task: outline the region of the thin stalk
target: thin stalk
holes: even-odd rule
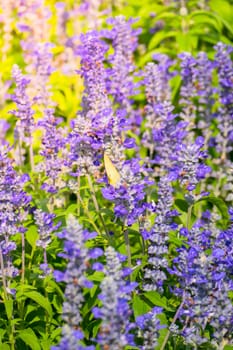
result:
[[[179,313],[182,307],[183,307],[184,301],[185,300],[183,300],[180,305],[176,312],[176,313],[169,328],[171,328],[175,323],[179,315]],[[169,329],[168,331],[161,346],[160,350],[164,350],[165,347],[170,336],[171,332]]]
[[[25,236],[23,232],[21,236],[22,238],[22,262],[21,277],[21,281],[22,285],[24,284],[25,280]]]
[[[35,169],[34,160],[34,156],[33,149],[32,138],[30,138],[29,152],[30,160],[31,170],[33,173]]]
[[[104,229],[106,234],[109,239],[111,238],[109,234],[103,218],[101,214],[100,210],[96,196],[95,189],[94,191],[94,186],[93,186],[91,178],[89,174],[87,174],[88,183],[90,187],[91,193],[92,198],[93,202],[94,205],[99,217]]]
[[[22,150],[22,145],[21,138],[19,138],[19,157],[20,165],[19,165],[22,170],[23,165],[23,161]]]
[[[124,229],[124,237],[126,248],[128,260],[128,265],[131,269],[132,266],[131,255],[130,247],[130,243],[128,233],[128,229]]]
[[[7,291],[7,283],[4,268],[4,261],[2,251],[0,248],[0,261],[2,277],[3,288],[4,296],[4,301],[8,301],[9,299]],[[13,323],[12,325],[12,317],[8,318],[10,325],[10,331],[9,338],[10,346],[11,350],[15,350],[15,340],[14,336],[15,328]]]
[[[7,284],[4,268],[4,263],[2,251],[0,248],[0,263],[1,267],[2,281],[3,285],[4,297],[7,301],[8,299],[7,288]]]
[[[80,216],[80,184],[81,186],[80,181],[80,176],[78,176],[77,181],[78,186],[78,190],[77,190],[79,195],[77,197],[77,214],[79,218]]]
[[[50,317],[48,312],[47,311],[46,309],[45,315],[46,321],[45,332],[48,338],[49,336],[51,332],[50,333],[51,325],[51,317]],[[48,296],[48,293],[46,289],[46,283],[44,278],[44,284],[45,296],[48,302],[50,303]]]
[[[79,193],[77,193],[77,198],[78,196],[79,201],[81,204],[86,215],[90,221],[90,222],[93,226],[96,232],[101,236],[101,231],[100,233],[99,229],[92,219],[92,218],[89,213],[87,209],[86,211],[85,205],[82,199],[81,198]]]
[[[187,224],[186,222],[187,229],[189,229],[191,225],[191,220],[192,210],[193,206],[191,206],[193,205],[189,206],[187,216]]]

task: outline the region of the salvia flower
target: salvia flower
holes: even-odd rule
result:
[[[153,208],[156,214],[155,222],[150,230],[142,232],[143,237],[148,240],[148,264],[145,268],[144,275],[143,289],[147,291],[156,290],[162,293],[163,289],[163,285],[167,278],[166,274],[166,270],[168,266],[167,256],[168,252],[168,241],[169,237],[168,234],[171,229],[172,219],[177,213],[171,210],[173,202],[173,195],[172,197],[173,190],[167,176],[165,176],[160,179],[158,186],[158,196],[159,196],[157,204]]]
[[[204,52],[200,52],[195,59],[190,53],[183,53],[179,55],[181,62],[181,74],[182,82],[180,94],[181,96],[180,102],[182,106],[181,118],[187,122],[187,127],[189,131],[188,135],[194,138],[194,134],[193,130],[198,122],[198,126],[203,132],[207,143],[210,136],[210,132],[209,128],[212,120],[212,107],[214,102],[213,97],[214,90],[213,83],[213,76],[214,62],[210,61]]]
[[[20,69],[17,65],[14,65],[12,71],[13,78],[16,84],[15,92],[12,96],[12,100],[16,103],[17,109],[10,112],[18,118],[16,125],[17,133],[21,141],[27,144],[31,143],[31,136],[34,126],[34,112],[32,108],[32,103],[28,95],[26,90],[28,85],[30,81],[27,77],[23,75]]]
[[[146,209],[143,203],[145,198],[145,189],[147,185],[152,183],[146,178],[143,178],[142,174],[142,170],[140,165],[138,159],[134,158],[124,162],[121,169],[119,169],[120,179],[119,183],[115,186],[109,185],[102,189],[103,196],[107,199],[114,202],[115,206],[114,210],[116,217],[120,218],[126,225],[132,225],[145,210]]]
[[[197,137],[194,144],[187,144],[182,143],[177,146],[177,165],[170,171],[170,175],[173,180],[178,178],[182,186],[183,186],[189,191],[193,191],[196,187],[200,180],[205,178],[206,174],[210,173],[210,167],[205,164],[204,161],[207,157],[207,153],[202,149],[204,144],[204,137]]]
[[[42,188],[51,193],[57,193],[58,189],[64,187],[64,183],[61,178],[61,173],[64,166],[64,161],[61,155],[63,155],[65,159],[65,134],[66,130],[62,128],[56,126],[59,124],[60,120],[54,116],[54,109],[50,108],[45,109],[43,119],[38,122],[38,125],[43,131],[42,143],[40,153],[44,158],[42,163],[37,166],[38,170],[44,171],[47,177],[42,186]]]
[[[218,124],[218,128],[219,132],[216,136],[214,144],[219,156],[213,161],[218,165],[218,169],[214,175],[218,179],[226,177],[225,191],[229,193],[227,200],[231,201],[232,199],[231,191],[232,183],[230,176],[231,176],[231,153],[233,149],[233,130],[232,132],[233,115],[233,65],[231,57],[231,53],[233,52],[233,47],[219,42],[215,47],[216,51],[215,60],[215,65],[217,70],[219,87],[217,89],[219,96],[220,107],[219,108],[216,117]],[[215,190],[216,195],[221,194],[221,185],[219,180],[219,184]]]
[[[100,284],[101,292],[99,299],[101,300],[102,306],[98,308],[97,307],[93,309],[94,316],[102,320],[99,332],[97,336],[97,341],[101,349],[103,350],[108,346],[113,350],[118,350],[123,349],[127,345],[133,345],[132,341],[133,341],[132,337],[129,332],[133,326],[131,325],[130,320],[131,312],[128,303],[130,298],[130,294],[137,285],[134,283],[126,282],[123,277],[123,273],[121,263],[117,252],[112,247],[108,247],[105,252],[106,258],[105,276]]]
[[[117,16],[117,17],[108,19],[107,23],[113,26],[113,29],[107,33],[106,31],[102,31],[107,35],[107,37],[112,39],[112,46],[114,50],[114,53],[108,57],[111,66],[108,71],[109,75],[108,85],[108,89],[109,93],[113,96],[116,103],[118,103],[120,108],[125,108],[128,113],[131,109],[130,97],[134,95],[135,91],[136,85],[133,78],[133,73],[135,69],[133,62],[133,54],[137,47],[138,41],[138,35],[140,32],[140,30],[136,30],[132,28],[132,24],[136,21],[133,19],[126,20],[125,16]]]
[[[52,214],[44,212],[40,209],[36,209],[38,210],[35,210],[34,215],[35,223],[38,229],[39,237],[39,238],[36,243],[37,246],[42,248],[43,249],[44,261],[41,267],[44,272],[50,272],[48,265],[46,249],[48,247],[52,240],[52,233],[57,230],[60,225],[60,224],[55,225],[54,226],[53,221],[55,217],[55,214]]]
[[[81,311],[82,305],[84,301],[83,290],[84,287],[90,287],[91,282],[87,280],[86,273],[89,259],[88,250],[85,246],[85,241],[93,236],[83,229],[74,216],[70,215],[68,218],[66,229],[58,237],[65,239],[64,248],[64,253],[60,254],[60,255],[68,260],[67,268],[65,272],[55,271],[54,273],[55,277],[58,281],[62,281],[66,283],[65,296],[65,300],[63,304],[63,310],[62,317],[66,324],[62,331],[63,337],[59,345],[56,349],[65,349],[66,344],[70,345],[70,349],[78,349],[79,340],[82,339],[82,332],[79,331],[80,325],[82,321]],[[81,344],[80,345],[80,349],[82,349]]]
[[[147,64],[143,73],[143,84],[145,91],[147,103],[144,109],[144,115],[146,131],[143,133],[142,140],[143,145],[149,149],[150,164],[152,162],[159,164],[162,172],[171,166],[173,162],[173,155],[178,144],[181,142],[185,135],[185,129],[186,124],[182,122],[176,122],[176,116],[173,112],[174,108],[170,101],[171,93],[169,83],[171,76],[169,69],[172,63],[170,59],[165,55],[156,55],[157,64],[152,62]]]
[[[36,86],[37,90],[34,98],[36,102],[46,107],[52,104],[51,99],[51,95],[49,83],[49,79],[54,69],[52,64],[53,60],[53,54],[51,53],[51,49],[54,45],[48,42],[46,43],[40,43],[36,45],[32,53],[33,61],[33,72],[32,79],[34,79],[34,85]]]
[[[89,346],[81,345],[80,341],[84,338],[82,331],[78,330],[72,330],[68,325],[64,325],[62,329],[62,338],[58,346],[53,346],[52,345],[51,350],[95,350],[95,346]]]
[[[186,228],[180,232],[186,239],[187,245],[178,249],[179,254],[174,260],[173,270],[169,271],[178,277],[179,285],[177,292],[182,298],[182,306],[179,312],[179,319],[183,322],[184,326],[180,334],[184,337],[186,343],[196,346],[208,342],[210,338],[212,344],[218,349],[227,341],[231,341],[232,331],[233,310],[231,301],[228,294],[229,290],[232,290],[232,260],[231,262],[232,245],[228,243],[232,240],[232,227],[226,231],[220,233],[216,238],[212,237],[210,231],[203,230],[199,227],[195,227],[189,232]],[[213,327],[212,331],[207,335],[206,330],[209,326]]]
[[[104,66],[105,54],[109,47],[103,41],[99,39],[99,32],[93,31],[81,36],[81,44],[78,48],[78,53],[81,58],[81,68],[79,72],[84,80],[84,85],[85,89],[83,94],[82,103],[82,110],[78,113],[76,118],[72,123],[72,130],[69,137],[71,166],[76,167],[76,173],[82,175],[88,172],[91,173],[95,172],[99,165],[99,150],[103,149],[104,144],[110,137],[112,133],[113,119],[113,115],[112,104],[108,96],[106,88],[106,70]]]
[[[24,182],[29,179],[25,176],[21,176],[17,174],[13,167],[12,162],[8,155],[10,150],[7,145],[0,146],[0,161],[1,165],[0,170],[0,243],[1,265],[1,277],[5,285],[9,287],[10,282],[10,278],[14,277],[19,271],[13,266],[11,258],[11,252],[16,250],[16,243],[11,241],[11,237],[19,233],[23,235],[26,230],[23,226],[23,223],[27,216],[27,212],[29,207],[29,203],[31,199],[23,190]]]
[[[139,337],[143,339],[143,345],[139,347],[142,350],[154,350],[157,345],[158,345],[159,330],[165,327],[160,324],[160,321],[157,316],[162,312],[162,308],[158,307],[154,307],[151,311],[145,314],[141,315],[136,318],[136,325],[138,326],[139,330]]]

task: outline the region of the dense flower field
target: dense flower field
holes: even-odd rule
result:
[[[66,0],[59,2],[52,0],[0,0],[0,46],[2,63],[0,69],[0,297],[0,350],[193,350],[233,350],[233,60],[232,2],[225,0],[114,0]]]

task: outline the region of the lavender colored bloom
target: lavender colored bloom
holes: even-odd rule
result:
[[[76,330],[71,328],[67,325],[64,325],[62,329],[62,338],[60,343],[56,346],[52,346],[50,350],[95,350],[95,346],[89,346],[81,345],[80,341],[83,339],[83,334],[80,330]]]
[[[129,294],[135,287],[135,283],[126,282],[123,278],[121,264],[116,252],[112,247],[108,247],[105,252],[106,258],[105,276],[100,285],[101,291],[99,298],[102,303],[102,307],[93,309],[94,316],[97,318],[101,318],[102,322],[99,332],[97,336],[97,341],[101,349],[105,349],[107,345],[110,346],[112,350],[118,350],[122,349],[127,345],[133,345],[131,336],[129,332],[132,326],[129,319],[131,315],[131,312],[128,303],[130,297]]]
[[[136,320],[136,325],[138,326],[139,330],[139,335],[143,340],[143,345],[139,347],[142,350],[154,350],[155,348],[158,344],[159,330],[164,327],[160,324],[160,320],[156,316],[162,312],[162,308],[158,307],[154,307],[151,311],[146,314],[137,317]]]
[[[11,237],[18,233],[24,234],[26,229],[23,227],[23,223],[26,218],[29,205],[31,198],[27,196],[23,189],[24,181],[23,177],[17,174],[12,165],[12,160],[7,156],[10,150],[8,146],[0,146],[0,161],[1,165],[0,170],[0,244],[1,264],[1,268],[0,272],[3,285],[10,290],[10,278],[15,277],[18,270],[12,265],[11,252],[16,249],[16,244],[11,241]]]
[[[146,186],[150,183],[147,178],[143,178],[141,174],[142,170],[139,163],[138,159],[132,159],[124,162],[121,169],[119,169],[120,178],[120,182],[116,187],[108,186],[102,189],[103,196],[107,199],[112,201],[116,204],[114,210],[116,217],[120,218],[124,223],[128,225],[132,225],[145,210],[145,206],[143,204],[145,197],[145,190]]]
[[[38,165],[39,170],[44,170],[47,178],[43,184],[42,188],[51,193],[56,193],[60,188],[64,187],[64,183],[61,178],[62,169],[64,169],[64,161],[62,158],[62,154],[65,159],[66,155],[64,154],[65,138],[65,131],[61,127],[57,128],[58,123],[59,125],[60,120],[54,116],[54,110],[50,108],[45,110],[43,119],[38,122],[38,126],[43,128],[44,133],[42,140],[42,145],[40,153],[44,158],[44,162]]]
[[[66,9],[66,5],[65,2],[57,2],[55,6],[56,6],[57,18],[57,36],[59,40],[59,42],[64,44],[66,41],[67,36],[66,33],[66,27],[67,21],[69,17],[69,13]]]
[[[94,173],[100,164],[98,152],[112,135],[113,121],[113,114],[112,105],[106,90],[106,70],[103,63],[108,46],[104,42],[100,40],[97,32],[93,31],[81,36],[81,44],[78,48],[78,53],[81,57],[81,68],[80,73],[84,81],[85,88],[82,101],[82,111],[78,113],[77,117],[72,124],[72,131],[69,137],[70,149],[70,166],[76,167],[76,173],[80,175],[88,173]]]
[[[130,96],[134,96],[135,92],[136,85],[133,80],[133,74],[135,67],[132,62],[133,62],[133,53],[137,47],[138,41],[138,35],[141,31],[132,29],[132,24],[136,21],[132,19],[127,21],[124,16],[117,16],[117,17],[108,19],[107,23],[113,26],[113,29],[107,33],[104,30],[104,32],[107,37],[112,39],[112,46],[114,50],[113,54],[109,56],[109,61],[111,65],[110,69],[108,71],[109,75],[108,88],[109,93],[114,97],[115,102],[119,104],[120,108],[125,108],[129,112],[131,111],[131,107]]]
[[[195,127],[197,115],[199,119],[199,126],[203,131],[206,138],[206,143],[210,137],[208,129],[210,125],[212,114],[211,110],[213,102],[212,96],[213,92],[212,81],[212,75],[214,64],[207,58],[206,53],[200,52],[196,59],[189,53],[183,53],[179,55],[181,62],[180,66],[181,70],[182,86],[181,84],[180,95],[181,97],[180,102],[182,106],[182,112],[180,115],[185,122],[187,122],[188,137],[196,138],[193,130]]]
[[[49,88],[50,88],[48,84],[49,78],[54,70],[52,66],[52,62],[53,56],[51,52],[51,49],[54,45],[50,43],[41,43],[36,46],[32,54],[33,56],[33,67],[35,71],[35,75],[37,91],[35,97],[35,101],[40,104],[46,107],[50,104],[51,105],[51,101]]]
[[[173,180],[178,178],[183,186],[190,192],[194,190],[201,179],[204,179],[206,175],[211,171],[210,167],[204,164],[203,161],[207,157],[207,153],[202,150],[204,143],[204,138],[198,137],[193,144],[181,144],[177,146],[177,164],[170,172],[170,176]]]
[[[166,272],[168,265],[167,257],[168,251],[168,241],[169,237],[168,234],[171,229],[171,225],[173,213],[172,214],[171,208],[173,203],[173,199],[172,194],[173,190],[169,182],[168,178],[165,176],[160,179],[158,186],[158,196],[159,196],[157,204],[153,207],[156,214],[155,222],[149,232],[142,232],[143,236],[145,236],[148,240],[148,265],[145,267],[143,289],[147,291],[156,290],[163,292],[163,287],[164,281],[167,279]]]
[[[169,69],[172,63],[166,55],[156,55],[157,64],[153,63],[148,63],[143,74],[144,79],[143,84],[145,87],[145,91],[147,100],[147,104],[145,107],[145,124],[146,130],[142,137],[142,144],[149,149],[150,163],[153,158],[153,162],[159,164],[162,172],[171,166],[173,162],[173,155],[178,144],[181,142],[185,135],[184,124],[175,122],[176,115],[172,113],[174,108],[170,101],[171,93],[169,84],[169,80],[171,77],[171,73],[169,73]]]
[[[63,350],[68,348],[70,350],[83,349],[83,348],[79,340],[83,338],[82,332],[76,330],[80,327],[82,319],[80,310],[84,301],[84,298],[82,293],[84,287],[91,287],[87,278],[86,273],[89,259],[91,258],[88,254],[88,250],[85,246],[85,242],[89,237],[85,231],[75,218],[74,216],[70,215],[67,222],[67,228],[60,234],[58,236],[65,239],[64,248],[64,253],[59,255],[68,260],[66,271],[63,274],[59,272],[55,272],[55,278],[57,277],[59,281],[63,281],[66,283],[65,296],[65,300],[63,304],[63,310],[62,317],[66,324],[61,331],[63,336],[59,345],[55,349]]]
[[[6,144],[5,138],[7,130],[9,129],[10,125],[3,119],[1,120],[0,121],[0,144],[4,145],[5,144]]]
[[[215,147],[218,153],[218,157],[213,162],[218,165],[218,170],[212,175],[218,179],[225,178],[225,184],[222,190],[220,182],[215,192],[217,196],[222,192],[226,193],[227,201],[232,201],[233,198],[232,193],[233,183],[231,157],[231,153],[233,149],[233,133],[232,129],[233,119],[233,64],[231,57],[231,53],[233,52],[233,47],[219,42],[215,47],[216,52],[215,59],[215,65],[217,70],[219,87],[217,89],[219,96],[220,107],[219,108],[216,117],[218,124],[219,133],[215,136]]]
[[[52,237],[51,236],[52,232],[56,231],[60,225],[61,224],[54,225],[53,222],[54,217],[55,219],[55,214],[52,214],[44,212],[40,209],[38,209],[34,212],[35,224],[36,224],[38,228],[39,238],[36,243],[38,247],[42,247],[44,250],[48,247],[51,242]]]
[[[195,346],[206,343],[210,340],[213,345],[218,348],[232,339],[232,332],[233,308],[228,293],[232,288],[232,245],[228,243],[232,240],[232,226],[226,231],[218,233],[217,236],[210,231],[206,231],[205,223],[202,227],[195,227],[190,232],[186,232],[187,244],[178,249],[179,254],[174,260],[173,268],[170,272],[177,275],[180,287],[176,291],[182,298],[182,306],[179,311],[179,319],[185,325],[180,333],[188,344]],[[205,331],[209,325],[213,327],[209,337]]]
[[[16,103],[17,109],[10,112],[18,118],[18,122],[16,124],[16,130],[17,134],[20,139],[20,142],[24,142],[28,145],[32,142],[31,137],[32,132],[34,127],[34,117],[33,119],[34,112],[32,108],[32,103],[27,93],[26,89],[30,81],[28,78],[23,75],[20,69],[17,65],[13,65],[12,73],[15,83],[16,83],[16,87],[14,95],[12,95],[12,100]]]

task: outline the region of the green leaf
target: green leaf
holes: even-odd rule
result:
[[[194,205],[201,202],[205,201],[210,203],[216,206],[218,209],[222,217],[222,221],[223,225],[225,228],[228,226],[230,217],[229,219],[228,207],[225,202],[221,198],[213,196],[206,196],[208,197],[204,197],[198,200]]]
[[[176,199],[175,202],[175,206],[180,210],[187,213],[188,212],[188,208],[189,208],[188,204],[185,200],[181,199]]]
[[[177,36],[177,32],[176,31],[172,31],[166,32],[163,31],[156,33],[150,41],[148,46],[148,50],[150,50],[154,48],[159,45],[162,41],[169,38],[175,38]]]
[[[54,340],[61,335],[62,328],[61,327],[59,328],[60,327],[57,328],[52,332],[50,336],[51,340]]]
[[[10,346],[7,344],[1,344],[0,342],[1,348],[1,350],[10,350]]]
[[[52,345],[50,340],[48,339],[43,340],[41,342],[41,346],[43,350],[50,350],[51,349],[51,345]]]
[[[14,300],[10,299],[8,300],[7,300],[4,302],[5,308],[7,315],[9,321],[12,317],[13,311],[13,301]]]
[[[29,329],[20,330],[17,336],[19,338],[27,345],[33,350],[41,350],[41,345],[40,347],[39,341],[35,334],[31,328],[27,328]]]
[[[36,243],[39,238],[39,234],[38,234],[36,226],[33,225],[29,227],[27,232],[26,233],[26,238],[27,242],[31,245],[32,248],[35,248],[36,247]]]
[[[27,291],[29,292],[25,292],[25,297],[33,300],[34,301],[48,312],[49,316],[52,317],[53,313],[52,308],[48,300],[42,295],[38,292],[34,291]]]
[[[143,300],[137,295],[136,294],[133,298],[133,306],[134,316],[136,317],[144,314],[151,310],[152,307],[151,307]]]
[[[158,292],[152,291],[150,291],[143,294],[143,299],[145,300],[147,299],[152,302],[154,306],[159,306],[166,310],[170,311],[174,311],[173,309],[168,306],[167,299],[165,297],[161,297]]]

